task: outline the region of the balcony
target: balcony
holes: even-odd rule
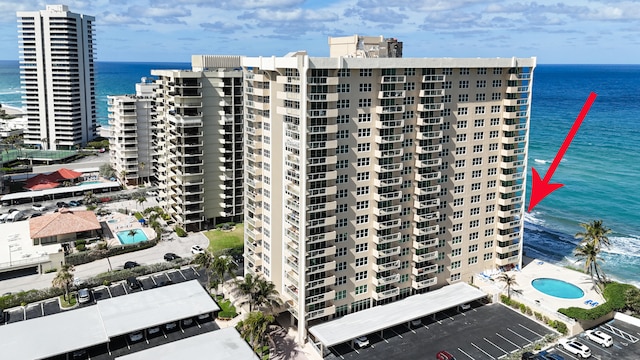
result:
[[[507,87],[506,89],[506,93],[515,94],[517,94],[528,93],[529,89],[529,87],[527,86],[514,86],[510,87]]]
[[[402,177],[392,177],[394,178],[382,179],[374,179],[374,186],[379,187],[393,186],[400,185],[402,182]]]
[[[387,99],[404,98],[406,93],[406,91],[402,90],[400,91],[397,90],[393,91],[379,91],[378,94],[378,99]]]
[[[531,76],[531,74],[529,73],[521,73],[517,74],[511,74],[509,75],[509,79],[510,81],[523,80],[529,80]]]
[[[505,194],[518,192],[523,190],[523,185],[515,185],[511,186],[500,186],[498,187],[498,191]]]
[[[524,161],[520,160],[517,161],[503,162],[500,163],[501,168],[516,168],[524,166]]]
[[[425,83],[432,83],[441,82],[445,81],[445,76],[443,75],[423,75],[422,82]]]
[[[321,302],[330,301],[334,300],[335,296],[335,290],[332,290],[318,295],[307,297],[305,302],[307,305],[316,303]]]
[[[401,264],[400,260],[394,260],[396,261],[392,261],[382,264],[373,264],[372,267],[375,272],[380,272],[397,269],[399,268]]]
[[[441,190],[441,185],[436,185],[434,186],[427,187],[423,188],[419,188],[419,187],[414,188],[414,194],[417,195],[425,195],[436,194],[440,192]]]
[[[527,128],[527,124],[525,123],[517,123],[515,124],[503,124],[502,126],[502,130],[511,132],[514,131],[519,131],[526,130]]]
[[[439,171],[431,171],[433,172],[421,173],[416,173],[415,176],[415,180],[418,181],[425,181],[436,180],[441,178],[441,172]]]
[[[306,318],[308,320],[312,320],[316,319],[333,315],[336,311],[336,308],[334,304],[330,306],[319,310],[315,310],[307,313]]]
[[[436,97],[443,96],[444,94],[444,89],[422,89],[421,91],[420,89],[419,96],[422,97]]]
[[[377,258],[381,258],[395,255],[399,255],[401,251],[401,246],[395,246],[397,247],[393,247],[383,250],[373,250],[373,256]]]
[[[386,76],[382,76],[381,83],[384,84],[390,84],[405,83],[406,81],[406,76],[404,75],[388,75]]]
[[[383,244],[390,243],[395,241],[399,241],[401,238],[401,233],[394,233],[396,234],[392,234],[380,236],[373,235],[373,242],[378,245]]]
[[[386,121],[376,121],[375,124],[376,128],[381,129],[388,129],[401,128],[405,125],[403,120],[388,120]]]
[[[338,115],[338,109],[323,109],[321,110],[310,110],[307,112],[309,117],[313,118],[318,117],[337,117]]]
[[[398,200],[402,198],[402,192],[400,191],[392,191],[394,192],[383,193],[385,194],[374,193],[374,200],[379,202],[382,201],[389,201]]]
[[[375,142],[378,144],[388,144],[402,142],[404,139],[404,135],[400,134],[396,135],[378,136],[375,136]]]
[[[389,230],[400,226],[401,224],[401,219],[394,219],[396,220],[391,220],[383,222],[379,222],[375,221],[373,223],[373,228],[377,230]]]
[[[396,164],[376,165],[374,167],[374,171],[377,173],[383,173],[388,172],[399,171],[403,169],[403,165],[402,163],[398,163]]]
[[[500,230],[505,230],[513,228],[519,228],[521,223],[520,221],[513,221],[509,222],[504,222],[506,223],[498,222],[497,224],[497,228]]]
[[[394,274],[389,276],[380,278],[374,277],[372,283],[373,281],[374,286],[381,286],[399,282],[400,280],[400,274]]]
[[[393,288],[388,290],[387,290],[377,293],[379,292],[373,292],[372,294],[374,299],[376,300],[380,300],[393,297],[399,295],[400,288]]]
[[[401,205],[393,205],[395,206],[390,206],[383,208],[374,208],[373,211],[376,216],[383,216],[395,214],[399,213],[403,210],[402,209]]]
[[[428,287],[433,286],[437,284],[437,279],[436,277],[428,279],[419,281],[413,280],[412,283],[412,287],[415,289],[422,289]]]
[[[442,138],[443,132],[441,131],[433,131],[429,132],[417,132],[417,139],[420,140],[433,140]]]
[[[501,156],[515,156],[522,155],[525,153],[525,149],[523,148],[516,148],[514,149],[502,149],[500,153]]]
[[[416,149],[416,153],[421,154],[429,154],[438,153],[442,151],[442,147],[441,143],[436,145],[424,146],[417,146]]]
[[[417,125],[420,126],[438,125],[443,123],[443,117],[429,117],[425,118],[421,117],[417,117]]]
[[[333,286],[335,285],[335,275],[334,275],[318,280],[307,282],[306,285],[306,289],[316,289],[314,288]]]
[[[501,266],[503,266],[511,264],[518,264],[520,259],[519,255],[515,255],[508,258],[501,259],[497,258],[495,260],[496,265]]]
[[[396,157],[402,156],[404,154],[404,150],[400,148],[401,149],[385,150],[376,150],[375,153],[375,157],[381,159],[383,158]]]
[[[331,246],[326,248],[308,251],[307,254],[307,259],[322,257],[330,256],[334,256],[336,252],[336,250],[335,246]]]
[[[515,172],[517,173],[509,174],[500,174],[499,176],[499,180],[502,181],[515,181],[523,178],[523,173],[521,172]]]
[[[424,222],[436,220],[439,218],[440,213],[438,212],[429,212],[431,213],[421,214],[415,214],[414,217],[414,221],[419,222]]]
[[[414,254],[412,258],[414,262],[418,262],[419,263],[437,259],[438,257],[438,251],[434,251],[420,255]]]
[[[416,276],[420,276],[428,274],[437,272],[438,267],[439,266],[434,264],[430,264],[422,267],[419,267],[415,266],[412,270],[412,274]]]
[[[405,110],[405,106],[403,105],[392,105],[390,106],[376,106],[376,113],[379,114],[399,113],[403,113]]]
[[[438,232],[439,230],[439,225],[432,225],[434,226],[430,226],[422,228],[414,228],[413,230],[413,234],[417,236],[424,236],[434,234]]]
[[[435,111],[439,111],[444,110],[444,104],[442,103],[432,103],[428,104],[418,104],[417,109],[417,111],[422,112]]]
[[[416,163],[416,167],[419,168],[424,168],[440,166],[442,163],[442,159],[440,158],[434,158],[436,159],[417,160]]]
[[[440,205],[440,200],[441,199],[438,198],[434,199],[420,201],[418,200],[414,201],[414,207],[421,209],[432,208],[436,207]]]
[[[510,254],[514,252],[519,251],[520,247],[520,244],[518,243],[516,244],[509,245],[505,246],[500,246],[500,243],[496,248],[496,252],[500,254]]]
[[[512,233],[501,235],[500,234],[496,235],[496,239],[498,242],[502,242],[519,241],[520,235],[520,233],[519,232],[516,232]]]
[[[339,77],[316,76],[318,77],[308,77],[307,79],[307,83],[311,85],[338,85],[339,81]]]
[[[339,94],[337,93],[317,94],[313,93],[308,95],[307,99],[311,102],[333,102],[338,101],[339,97]],[[282,98],[284,97],[279,97]]]
[[[336,261],[332,261],[322,264],[308,267],[307,271],[307,275],[309,275],[321,272],[331,271],[335,270],[336,266]]]
[[[507,199],[499,198],[498,200],[498,204],[502,206],[513,205],[517,205],[521,204],[523,199],[522,196],[515,196],[517,197],[505,198]]]
[[[439,239],[437,238],[430,238],[432,239],[428,239],[420,241],[417,240],[413,241],[412,247],[417,250],[419,250],[434,246],[438,244]]]

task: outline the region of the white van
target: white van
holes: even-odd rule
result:
[[[6,213],[1,215],[0,216],[0,223],[2,223],[6,222],[9,216],[10,215]]]
[[[22,216],[22,212],[18,210],[17,210],[8,215],[7,222],[9,221],[13,222],[20,219]]]
[[[604,347],[611,347],[613,344],[613,340],[611,336],[598,330],[587,330],[585,333],[588,339]]]

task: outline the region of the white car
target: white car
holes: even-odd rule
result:
[[[156,334],[160,332],[160,328],[159,326],[155,326],[148,329],[147,332],[148,335],[152,335]]]
[[[411,325],[415,327],[418,327],[422,325],[422,321],[419,319],[415,320],[413,320],[411,321]]]
[[[560,346],[565,350],[583,359],[591,357],[591,352],[589,347],[577,341],[573,340],[565,339],[561,339],[559,342]]]
[[[191,253],[194,254],[203,254],[205,253],[204,249],[200,246],[199,245],[195,245],[191,247]]]
[[[598,330],[587,330],[585,333],[587,338],[603,347],[611,347],[613,344],[613,338],[609,335]]]
[[[165,330],[170,331],[176,329],[178,323],[172,322],[164,325],[165,329]]]
[[[365,336],[361,336],[363,337],[359,337],[354,340],[356,346],[357,346],[360,348],[362,348],[370,345],[368,338]]]
[[[144,338],[142,331],[138,331],[131,333],[128,335],[131,342],[135,342],[140,341]]]
[[[40,204],[33,204],[32,207],[33,210],[36,211],[40,211],[40,212],[45,210],[46,209],[44,205]]]

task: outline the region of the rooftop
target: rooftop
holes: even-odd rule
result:
[[[44,214],[39,217],[33,218],[29,220],[30,235],[32,239],[41,238],[60,235],[101,229],[101,225],[93,211],[74,211],[61,208],[60,212]]]

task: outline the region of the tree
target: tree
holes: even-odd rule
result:
[[[249,311],[251,312],[253,308],[254,302],[253,298],[258,286],[259,276],[254,277],[252,274],[246,274],[243,280],[235,281],[236,289],[235,287],[234,292],[244,297],[240,301],[242,306],[247,303],[249,304]]]
[[[130,236],[132,239],[132,243],[134,239],[136,234],[137,234],[137,231],[134,229],[132,229],[128,231],[127,236]]]
[[[127,177],[127,172],[126,170],[122,170],[120,173],[121,179],[122,179],[122,183],[125,185],[127,184],[126,175]]]
[[[113,168],[112,168],[110,164],[104,164],[99,167],[99,174],[104,177],[106,178],[110,178],[114,176],[115,172]]]
[[[42,147],[43,150],[47,150],[48,138],[47,139],[46,137],[41,139]]]
[[[511,276],[507,273],[502,272],[498,277],[498,280],[505,283],[504,289],[508,290],[507,291],[507,296],[510,300],[511,294],[514,293],[521,294],[522,290],[518,289],[514,289],[513,287],[518,285],[516,281],[516,279],[515,274]]]
[[[211,287],[211,271],[213,264],[214,258],[212,254],[207,250],[203,251],[205,252],[196,255],[193,262],[201,267],[205,270],[207,277],[207,284],[209,291]]]
[[[140,172],[143,173],[146,165],[145,162],[140,162],[139,164]],[[142,176],[142,181],[144,184],[144,176]]]
[[[584,228],[585,232],[579,232],[575,234],[576,238],[582,239],[582,243],[593,242],[596,249],[600,251],[602,246],[610,247],[611,244],[607,236],[612,230],[604,226],[602,220],[595,220],[589,223],[581,223],[580,226]]]
[[[90,191],[86,193],[83,198],[85,204],[88,205],[92,205],[98,203],[98,198],[94,195],[92,191]]]
[[[69,290],[74,278],[73,273],[74,269],[73,265],[65,264],[61,266],[56,275],[52,281],[52,287],[64,289],[65,293],[64,294],[64,299],[68,301]]]
[[[280,299],[279,294],[274,283],[267,280],[263,278],[258,279],[254,297],[255,306],[259,308],[260,307],[266,307],[268,313],[272,313],[274,309],[279,308],[282,304],[282,300]]]
[[[606,280],[605,275],[597,261],[604,261],[599,258],[600,249],[596,246],[596,242],[592,240],[592,241],[580,244],[575,250],[574,256],[575,256],[580,260],[585,260],[584,268],[587,273],[590,274],[592,281],[596,284],[599,282],[603,282]]]
[[[257,311],[255,312],[251,312],[247,317],[239,326],[241,335],[246,339],[256,352],[259,352],[260,357],[262,358],[262,352],[265,343],[269,335],[269,327],[275,320],[274,316],[269,314],[265,314],[261,312]]]
[[[112,271],[112,265],[110,261],[108,244],[107,240],[102,242],[98,243],[98,245],[93,251],[99,259],[100,258],[106,258],[109,266],[109,271]]]
[[[140,205],[144,204],[147,200],[147,198],[142,194],[140,194],[136,199],[137,203]]]
[[[216,275],[214,280],[215,286],[216,290],[219,284],[224,283],[224,279],[227,274],[233,278],[235,270],[237,269],[237,265],[230,256],[223,256],[225,255],[215,257],[212,264],[212,272]]]

